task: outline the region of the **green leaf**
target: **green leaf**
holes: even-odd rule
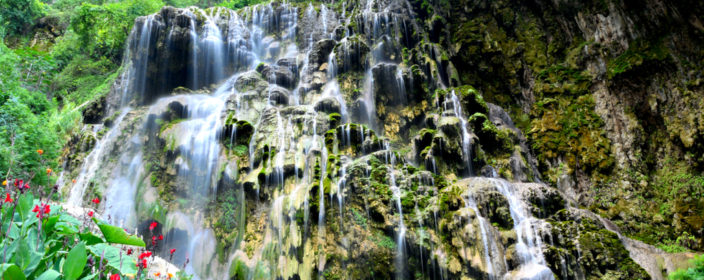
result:
[[[78,233],[81,222],[76,218],[65,213],[61,213],[58,220],[55,225],[55,232],[59,234],[66,235],[72,235]]]
[[[122,228],[110,225],[106,223],[93,218],[93,221],[97,224],[106,240],[108,243],[112,243],[130,245],[142,247],[146,246],[142,239],[134,235],[130,235],[125,232]]]
[[[78,279],[82,273],[84,268],[87,261],[87,256],[85,243],[80,242],[69,252],[63,265],[63,273],[66,280],[73,280]]]
[[[23,194],[18,198],[17,205],[17,210],[22,220],[26,220],[28,216],[29,216],[33,213],[31,211],[34,205],[34,199],[33,195],[29,192]]]
[[[85,232],[87,233],[83,233],[79,234],[81,240],[86,242],[86,245],[92,245],[102,243],[104,242],[104,240],[98,236],[97,236],[91,232]]]
[[[5,263],[5,264],[0,265],[0,271],[3,279],[22,280],[26,279],[22,271],[17,265]]]
[[[8,258],[6,259],[8,260],[12,260],[22,240],[23,239],[16,239],[13,241],[9,239],[6,239],[2,241],[4,243],[6,242],[10,244],[6,247],[5,248],[5,244],[3,244],[3,251],[4,257]]]
[[[122,275],[133,275],[137,273],[136,262],[134,258],[123,253],[121,255],[121,250],[108,244],[103,243],[89,246],[88,245],[88,250],[98,259],[102,256],[104,260],[107,260],[108,266],[119,271]]]
[[[54,280],[59,279],[61,275],[60,274],[58,271],[51,269],[50,269],[39,275],[39,277],[35,280]]]
[[[15,262],[23,271],[24,275],[28,275],[32,274],[39,264],[43,254],[37,252],[32,248],[28,242],[36,242],[36,237],[31,239],[20,239],[19,241],[18,250],[16,251]]]
[[[54,232],[54,229],[56,224],[59,220],[59,216],[54,215],[44,220],[43,224],[42,225],[42,229],[45,235],[47,236]]]
[[[100,273],[101,272],[96,272],[96,273],[88,275],[80,279],[83,280],[91,280],[98,279],[100,278],[96,278]]]

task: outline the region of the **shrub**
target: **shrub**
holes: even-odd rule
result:
[[[16,178],[6,178],[1,181],[4,189],[0,203],[0,246],[2,246],[0,268],[0,278],[5,279],[65,279],[69,280],[82,279],[119,279],[124,276],[147,279],[146,270],[152,260],[152,252],[145,250],[146,244],[141,238],[127,233],[124,229],[110,225],[95,218],[95,213],[91,210],[79,217],[71,216],[59,206],[51,202],[50,198],[58,191],[58,185],[50,189],[50,194],[45,197],[42,188],[35,185],[31,178],[26,181]],[[152,238],[152,248],[164,237]],[[32,152],[41,157],[46,153],[42,149]],[[53,176],[53,170],[47,168],[46,175]],[[99,204],[101,199],[95,198],[92,203]],[[150,231],[157,226],[152,225]]]
[[[704,279],[704,254],[694,257],[691,261],[692,267],[688,268],[687,270],[679,269],[675,272],[669,275],[669,279],[676,280],[700,280]]]

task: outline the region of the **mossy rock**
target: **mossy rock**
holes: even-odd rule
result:
[[[467,120],[474,133],[479,137],[479,141],[482,146],[482,148],[496,155],[510,153],[512,152],[513,142],[511,139],[511,132],[507,129],[499,129],[493,124],[485,114],[479,113],[475,113]]]

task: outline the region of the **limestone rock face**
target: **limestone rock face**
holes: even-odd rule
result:
[[[223,8],[164,8],[158,13],[138,19],[128,41],[124,69],[108,97],[84,108],[85,130],[69,142],[79,155],[67,158],[67,169],[87,175],[79,161],[90,156],[91,149],[103,151],[93,176],[84,176],[87,193],[111,193],[124,190],[133,200],[112,204],[131,215],[130,225],[144,231],[148,221],[159,220],[170,246],[178,247],[179,261],[193,256],[192,270],[201,279],[370,279],[637,279],[662,277],[656,259],[673,257],[625,237],[662,238],[688,234],[687,248],[701,248],[701,197],[677,195],[671,199],[653,190],[672,188],[696,195],[699,190],[704,125],[697,112],[704,106],[699,78],[701,55],[697,14],[683,12],[681,5],[648,0],[642,8],[629,3],[586,1],[542,1],[530,2],[377,0],[341,3],[270,2],[234,11]],[[103,107],[132,109],[123,124]],[[687,23],[686,28],[652,33],[672,22]]]

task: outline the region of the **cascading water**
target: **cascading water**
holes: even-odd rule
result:
[[[387,152],[387,160],[390,166],[389,177],[390,188],[392,192],[395,206],[398,212],[398,224],[396,245],[397,249],[397,253],[395,261],[396,269],[397,269],[396,276],[397,279],[404,279],[407,277],[406,264],[406,255],[405,240],[406,228],[404,220],[403,209],[401,202],[401,191],[396,182],[396,176],[394,173],[394,167],[396,164],[396,155],[390,148],[389,143],[385,143],[385,149]]]
[[[483,241],[483,247],[484,261],[487,268],[487,273],[490,279],[500,279],[499,276],[504,274],[506,270],[506,263],[496,241],[496,237],[493,235],[490,223],[482,215],[477,206],[475,199],[470,194],[465,200],[466,205],[473,210],[480,228],[482,243]]]
[[[460,121],[460,127],[462,134],[462,152],[463,150],[462,158],[466,165],[468,175],[472,175],[471,141],[471,137],[468,130],[467,125],[467,121],[462,109],[459,99],[456,94],[454,90],[451,92],[450,99],[451,103],[454,114]]]
[[[400,58],[404,43],[393,39],[407,35],[406,1],[395,1],[389,9],[379,0],[366,1],[359,17],[347,16],[348,8],[334,9],[322,3],[318,10],[311,4],[269,3],[246,8],[239,12],[218,8],[203,10],[195,8],[167,10],[181,18],[181,28],[167,27],[159,14],[139,19],[130,36],[122,79],[122,104],[146,107],[143,128],[136,130],[118,156],[118,171],[107,175],[105,190],[106,212],[114,224],[138,228],[151,219],[162,222],[165,241],[160,253],[166,255],[166,248],[176,248],[175,262],[189,261],[184,270],[199,279],[231,279],[246,271],[246,279],[297,279],[326,278],[332,264],[355,265],[351,255],[330,248],[338,245],[349,252],[358,247],[388,248],[379,234],[395,235],[390,269],[397,279],[415,278],[417,270],[431,278],[449,279],[447,250],[433,241],[431,232],[440,232],[438,205],[431,210],[421,209],[419,200],[413,201],[411,211],[407,200],[419,185],[431,185],[440,197],[436,183],[409,178],[414,166],[394,150],[386,134],[378,108],[384,108],[378,95],[387,95],[397,107],[411,103],[414,81],[408,82],[410,69]],[[541,252],[542,241],[532,218],[512,185],[495,179],[496,188],[509,203],[521,267],[509,267],[503,254],[504,248],[488,218],[482,215],[473,194],[465,195],[465,207],[474,211],[479,230],[482,260],[491,279],[519,277],[544,280],[553,278]],[[130,110],[126,106],[88,157],[69,198],[70,204],[81,205],[89,182],[96,179],[96,171],[109,162],[104,159],[119,135],[121,123]],[[445,109],[459,119],[462,159],[467,176],[472,175],[472,136],[459,98],[454,91],[446,97]],[[376,184],[363,200],[365,216],[356,212],[361,199],[354,199],[377,173],[359,166],[383,156],[384,182]],[[156,50],[164,40],[169,48],[184,48],[183,57],[153,62]],[[183,80],[164,84],[167,93],[173,89],[182,94],[166,96],[153,90],[159,79],[177,76]],[[155,67],[179,59],[189,60],[176,71],[151,75],[163,68]],[[353,56],[359,57],[359,82],[350,86],[350,61]],[[166,176],[173,182],[170,198],[160,198]],[[230,232],[217,228],[223,223],[218,215],[232,219]],[[358,56],[362,45],[371,46],[367,56]],[[432,173],[441,174],[433,156]],[[234,210],[218,204],[227,198]],[[385,226],[375,228],[369,225],[374,220]],[[366,177],[367,184],[360,184],[357,177]],[[418,247],[410,243],[419,237]],[[476,265],[468,261],[459,266]],[[412,231],[418,225],[421,233]],[[357,224],[348,219],[355,216]],[[359,233],[374,230],[374,234]]]
[[[100,167],[100,163],[103,162],[108,154],[108,150],[110,146],[120,134],[120,126],[125,117],[131,110],[128,106],[121,111],[121,112],[114,122],[113,126],[102,139],[98,141],[93,149],[84,161],[79,174],[74,185],[71,188],[68,200],[68,204],[74,206],[81,206],[83,201],[86,189]]]
[[[542,251],[542,242],[538,228],[535,227],[534,223],[539,222],[525,209],[523,200],[522,202],[512,184],[500,179],[491,179],[495,184],[497,189],[508,201],[511,216],[514,222],[514,229],[517,241],[516,250],[520,260],[521,265],[518,272],[514,277],[519,277],[522,279],[554,279],[552,271],[545,266],[545,260]]]

